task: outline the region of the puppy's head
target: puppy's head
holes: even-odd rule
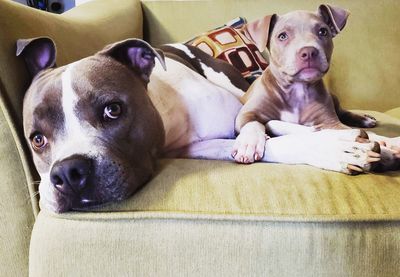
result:
[[[349,13],[345,10],[340,8],[327,5],[320,5],[317,12],[299,11],[290,12],[284,15],[273,15],[267,16],[260,20],[248,24],[247,29],[250,35],[256,43],[260,51],[264,51],[266,47],[269,49],[271,70],[280,77],[290,82],[300,81],[301,82],[314,82],[321,79],[328,70],[333,49],[333,44],[332,40],[345,26]]]
[[[17,55],[23,56],[33,79],[24,99],[23,114],[24,133],[31,148],[35,165],[41,177],[39,188],[41,200],[41,206],[56,212],[62,212],[124,199],[130,195],[148,180],[153,172],[156,154],[165,141],[162,121],[149,98],[146,90],[150,75],[157,58],[164,67],[164,58],[145,42],[137,39],[131,39],[108,46],[93,56],[62,67],[55,67],[56,47],[50,38],[38,38],[28,40],[19,40],[17,44]]]

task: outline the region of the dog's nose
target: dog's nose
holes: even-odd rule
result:
[[[75,155],[55,163],[52,168],[50,174],[50,180],[57,190],[64,194],[79,194],[87,185],[88,179],[90,175],[92,167],[92,163],[91,160],[83,156]]]
[[[318,49],[317,49],[314,47],[304,47],[301,49],[300,50],[298,55],[301,60],[306,61],[311,60],[317,57],[319,53]]]

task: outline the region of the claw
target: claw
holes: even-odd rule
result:
[[[364,171],[363,169],[357,166],[349,164],[348,166],[347,164],[347,169],[348,169],[351,175],[358,175],[359,173],[363,173]]]
[[[368,158],[367,161],[369,163],[379,162],[381,159],[379,158]]]
[[[374,142],[374,148],[373,146],[372,151],[377,153],[381,153],[381,151],[380,144],[376,142]]]
[[[372,158],[380,158],[381,156],[381,154],[373,151],[367,151],[367,155]]]

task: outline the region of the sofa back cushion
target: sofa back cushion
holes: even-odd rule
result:
[[[330,91],[337,95],[345,108],[362,109],[368,109],[384,111],[400,106],[398,71],[400,67],[400,36],[397,35],[400,24],[400,1],[356,0],[352,1],[330,0],[329,4],[347,9],[351,14],[344,29],[334,40],[335,48],[332,59],[331,69],[325,79]],[[169,1],[142,0],[144,15],[144,38],[155,45],[170,42],[185,41],[196,35],[212,29],[238,16],[244,17],[250,22],[266,15],[275,13],[281,14],[298,9],[316,11],[319,5],[324,3],[320,0],[299,0],[277,1],[264,0],[238,1],[217,0],[211,1],[193,1],[189,0]]]

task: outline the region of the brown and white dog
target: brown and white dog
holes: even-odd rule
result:
[[[35,165],[41,177],[39,188],[41,207],[57,212],[82,209],[95,205],[125,199],[150,179],[155,169],[155,162],[158,157],[178,157],[232,160],[231,150],[235,141],[234,121],[242,106],[238,99],[245,93],[235,85],[242,83],[233,68],[228,75],[221,71],[221,62],[196,57],[195,50],[180,44],[168,46],[184,52],[188,59],[183,60],[172,53],[162,54],[140,39],[130,39],[107,46],[94,55],[61,67],[55,67],[56,49],[54,42],[48,38],[42,38],[18,40],[17,55],[23,56],[33,79],[24,99],[23,116],[24,133],[31,148]],[[353,166],[368,171],[372,163],[380,159],[376,143],[360,139],[361,131],[350,129],[346,130],[325,130],[316,132],[282,136],[266,140],[261,161],[296,164],[307,164],[330,170],[350,173]],[[190,65],[191,58],[197,66]],[[280,125],[276,124],[275,129],[279,131]]]
[[[255,81],[241,100],[244,104],[237,117],[235,127],[239,134],[233,152],[236,161],[242,163],[251,163],[262,158],[264,150],[266,130],[270,135],[282,135],[292,133],[312,131],[324,129],[348,129],[348,126],[367,128],[375,127],[377,120],[367,115],[361,116],[342,109],[337,99],[326,90],[322,78],[327,72],[329,68],[333,49],[333,39],[345,26],[349,13],[343,9],[326,5],[321,5],[317,12],[296,11],[281,15],[270,15],[254,23],[249,32],[261,52],[268,46],[269,52],[270,64],[260,77]],[[400,140],[379,137],[370,132],[370,138],[392,148],[383,149],[385,154],[390,161],[384,166],[389,167],[394,166],[396,159],[389,157],[400,153]],[[280,122],[280,132],[273,127],[277,120],[295,124],[287,124],[287,128],[283,130]],[[354,170],[363,171],[354,166]],[[307,126],[310,128],[303,127],[296,124]]]

